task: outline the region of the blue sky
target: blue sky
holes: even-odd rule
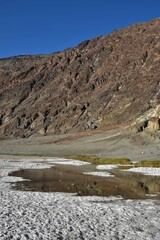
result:
[[[93,38],[100,35],[104,35],[113,31],[113,30],[121,28],[137,22],[143,22],[155,18],[160,17],[160,0],[0,0],[0,58],[17,55],[36,54],[45,54],[63,50],[69,47],[73,47],[85,40]]]

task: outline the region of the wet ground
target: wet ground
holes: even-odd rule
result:
[[[14,189],[26,191],[57,192],[67,192],[82,196],[90,196],[94,195],[99,196],[121,196],[125,199],[156,199],[160,200],[160,176],[150,176],[124,171],[117,169],[107,171],[115,176],[105,177],[95,176],[83,174],[82,172],[97,171],[96,166],[89,164],[91,165],[79,166],[73,166],[57,165],[53,167],[45,169],[24,169],[10,173],[9,176],[15,176],[24,178],[26,180],[17,182],[13,187]]]

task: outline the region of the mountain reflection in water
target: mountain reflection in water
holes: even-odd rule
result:
[[[75,195],[88,196],[94,195],[99,196],[121,196],[125,199],[160,199],[160,180],[160,176],[149,176],[131,172],[123,171],[116,169],[108,171],[114,175],[114,177],[104,177],[82,174],[86,171],[94,171],[95,167],[94,165],[84,166],[79,167],[73,166],[58,166],[60,165],[45,169],[24,169],[10,173],[9,175],[12,176],[21,177],[31,181],[25,181],[27,180],[17,182],[13,187],[18,190],[34,191],[51,192],[64,192],[75,193]]]

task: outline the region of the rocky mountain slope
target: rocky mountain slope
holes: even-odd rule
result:
[[[146,23],[138,23],[133,25],[113,32],[109,35],[98,37],[92,40],[85,41],[73,48],[67,49],[63,52],[59,52],[47,55],[23,56],[12,57],[4,59],[0,59],[0,136],[26,137],[36,134],[55,134],[99,128],[104,128],[110,125],[124,124],[130,122],[139,117],[151,108],[155,108],[160,102],[160,77],[159,73],[160,65],[160,19],[155,19]]]

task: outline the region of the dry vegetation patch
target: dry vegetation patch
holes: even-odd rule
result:
[[[155,168],[160,167],[160,160],[144,160],[134,163],[134,167],[157,167]]]
[[[87,155],[78,155],[74,156],[68,156],[65,158],[89,162],[90,163],[98,165],[113,164],[117,164],[119,169],[130,169],[132,167],[160,167],[160,160],[144,160],[137,162],[133,163],[130,159],[126,158],[100,158]]]

